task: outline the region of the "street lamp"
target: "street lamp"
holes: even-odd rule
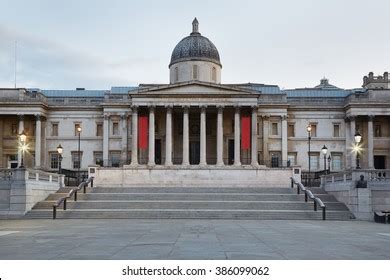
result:
[[[321,150],[324,156],[324,170],[326,173],[327,168],[326,170],[326,157],[328,150],[328,148],[324,145]]]
[[[62,158],[63,148],[60,143],[57,148],[58,156],[59,154],[58,161],[58,173],[61,174],[61,166]]]
[[[82,130],[81,125],[78,125],[77,129],[78,135],[78,168],[77,185],[81,184],[80,183],[80,168],[81,162],[80,145],[80,140],[81,132]]]
[[[308,167],[309,171],[308,175],[309,179],[309,188],[311,185],[311,161],[310,157],[311,151],[310,143],[311,139],[311,132],[312,128],[310,122],[307,127],[308,137],[308,160],[309,158]]]
[[[21,155],[21,166],[20,164],[19,168],[24,168],[24,151],[26,150],[26,146],[25,144],[27,136],[26,135],[24,131],[24,129],[21,134],[19,136],[20,143]]]
[[[354,148],[354,149],[356,153],[356,169],[360,169],[360,145],[359,145],[361,141],[362,137],[360,133],[358,132],[356,132],[355,136],[354,134],[354,139],[356,144]]]

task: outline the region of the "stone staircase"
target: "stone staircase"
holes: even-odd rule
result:
[[[88,188],[87,194],[78,193],[78,201],[68,200],[67,210],[63,211],[61,206],[57,211],[57,218],[92,219],[247,219],[270,220],[317,220],[322,219],[321,211],[313,212],[313,202],[306,203],[303,195],[296,195],[296,189],[276,187],[271,188],[241,187],[96,187],[92,189]],[[327,220],[347,220],[351,219],[351,214],[345,205],[339,202],[331,195],[319,188],[311,188],[312,192],[320,197],[327,207]],[[31,211],[27,213],[26,218],[52,218],[52,206],[55,201],[69,191],[69,188],[62,188],[56,193],[51,195],[44,201],[37,203]]]

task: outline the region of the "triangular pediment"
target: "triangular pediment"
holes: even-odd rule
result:
[[[142,88],[134,94],[139,94],[166,95],[164,94],[173,95],[191,94],[194,95],[258,95],[258,92],[252,91],[234,86],[215,84],[196,81],[180,83],[165,85],[161,85],[153,87],[148,87]]]

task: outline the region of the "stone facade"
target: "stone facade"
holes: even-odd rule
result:
[[[89,165],[99,164],[109,167],[146,165],[151,169],[155,166],[192,165],[200,168],[210,165],[220,166],[231,165],[240,168],[247,166],[256,169],[270,167],[275,168],[298,165],[304,170],[308,170],[308,137],[307,126],[311,123],[311,171],[327,169],[338,171],[357,167],[356,155],[358,150],[360,166],[364,168],[390,168],[390,93],[388,75],[375,76],[371,73],[365,77],[363,87],[354,89],[341,89],[332,85],[324,78],[317,87],[282,90],[276,85],[250,83],[242,84],[221,84],[221,64],[214,50],[206,52],[196,49],[187,53],[203,53],[203,58],[182,56],[170,63],[170,84],[141,84],[135,87],[115,87],[105,90],[48,90],[20,88],[16,89],[0,89],[0,168],[18,167],[21,163],[21,152],[18,148],[18,135],[24,131],[27,136],[27,149],[24,154],[25,166],[49,170],[58,170],[57,146],[61,144],[63,151],[62,168],[78,170],[79,135],[76,129],[79,125],[82,129],[80,135],[81,169],[86,170]],[[138,119],[143,116],[148,117],[148,149],[139,149],[138,137],[139,133]],[[241,116],[250,116],[250,149],[241,149]],[[362,134],[362,141],[357,149],[353,149],[355,132]],[[325,162],[321,149],[325,145],[328,149]],[[179,68],[179,80],[175,79],[175,66]],[[191,36],[199,34],[197,24]],[[195,65],[198,72],[195,77],[191,73]],[[211,71],[217,65],[215,80]]]

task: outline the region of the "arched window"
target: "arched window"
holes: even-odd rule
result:
[[[211,74],[212,78],[212,81],[215,82],[216,82],[216,78],[217,80],[216,75],[216,68],[214,67],[212,67],[212,74],[211,72],[212,76]]]
[[[198,67],[197,65],[193,65],[192,68],[192,78],[193,80],[197,80],[198,78]]]
[[[178,67],[175,67],[175,71],[174,76],[175,74],[174,78],[175,76],[175,82],[178,82],[179,78],[179,76]]]

